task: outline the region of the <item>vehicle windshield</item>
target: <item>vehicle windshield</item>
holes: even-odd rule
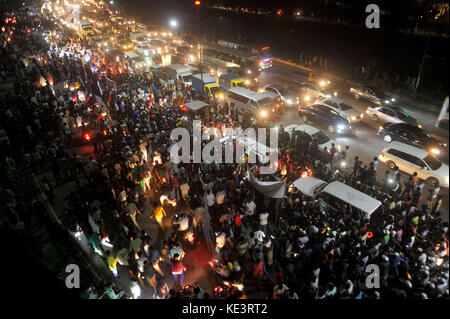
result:
[[[258,104],[261,106],[267,106],[272,105],[274,101],[273,100],[272,98],[266,97],[267,98],[263,98],[263,99],[258,101]]]
[[[329,141],[330,140],[328,136],[323,133],[323,132],[320,131],[312,135],[313,138],[317,138],[317,143],[320,145],[325,143]]]
[[[242,87],[247,88],[247,83],[246,85],[247,81],[244,81],[242,82],[237,83],[238,88],[239,87]]]
[[[287,96],[291,94],[291,93],[288,89],[284,88],[279,88],[278,90],[281,95],[283,96]]]
[[[183,82],[191,82],[192,80],[192,75],[184,75],[186,76],[181,76],[183,80]]]
[[[432,140],[433,138],[430,134],[423,130],[417,127],[411,126],[407,128],[410,131],[418,138],[424,140]]]
[[[436,170],[440,168],[442,166],[442,162],[438,159],[430,154],[423,159],[432,170]]]
[[[210,88],[211,92],[212,95],[216,95],[216,94],[220,93],[220,87],[212,87]]]
[[[352,108],[351,106],[345,103],[340,103],[339,105],[342,111],[351,110]]]

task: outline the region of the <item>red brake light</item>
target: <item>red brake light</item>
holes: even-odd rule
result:
[[[382,151],[381,156],[384,157],[384,152],[383,153]]]

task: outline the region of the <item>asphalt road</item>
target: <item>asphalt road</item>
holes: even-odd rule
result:
[[[368,165],[375,156],[378,156],[387,144],[377,133],[380,125],[376,122],[369,118],[365,117],[361,122],[352,125],[355,129],[355,134],[348,136],[341,136],[327,132],[325,132],[329,137],[335,139],[338,144],[342,147],[349,146],[349,157],[351,160],[357,155],[363,163]],[[294,67],[278,62],[274,62],[273,67],[263,72],[259,78],[260,88],[271,84],[286,85],[289,83],[298,83],[303,82],[291,74],[298,70]],[[402,103],[401,106],[423,124],[425,130],[429,131],[437,139],[448,143],[448,132],[434,127],[434,123],[436,123],[437,116],[407,103]],[[346,99],[349,104],[359,111],[364,114],[366,109],[371,103],[366,101],[357,100],[352,96],[347,93],[351,85],[343,81],[332,80],[331,86],[339,90],[339,97]],[[292,124],[304,124],[303,120],[298,115],[297,107],[292,107],[285,112],[279,122],[285,127]],[[444,220],[449,221],[449,214],[448,212],[449,204],[448,200],[449,192],[448,188],[441,187],[440,193],[444,199],[441,210]],[[378,167],[377,175],[377,179],[381,179],[384,175],[386,168],[381,162]],[[448,154],[443,154],[442,159],[444,163],[448,164]],[[406,180],[406,174],[402,174],[403,180]],[[427,186],[424,191],[427,195]]]

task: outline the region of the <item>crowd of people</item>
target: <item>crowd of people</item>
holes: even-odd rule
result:
[[[190,252],[203,245],[212,258],[209,267],[218,287],[232,287],[226,297],[245,298],[262,292],[264,298],[285,299],[448,298],[448,225],[443,221],[439,210],[442,199],[435,188],[427,197],[422,182],[414,175],[402,182],[398,170],[387,173],[383,181],[376,181],[377,160],[365,165],[356,157],[351,161],[348,148],[340,152],[335,148],[320,152],[316,140],[304,145],[280,130],[281,146],[277,173],[268,176],[260,175],[256,164],[184,163],[172,163],[169,154],[171,130],[181,125],[189,127],[185,112],[177,103],[177,96],[192,97],[190,89],[177,84],[169,85],[150,73],[133,73],[91,43],[66,34],[62,28],[47,23],[44,17],[28,15],[26,8],[2,13],[2,22],[13,16],[15,20],[3,23],[1,61],[3,80],[12,74],[16,77],[13,88],[1,97],[2,199],[2,216],[6,224],[14,228],[27,228],[26,205],[35,205],[36,197],[27,198],[28,179],[22,174],[26,169],[51,171],[39,180],[41,189],[50,204],[55,205],[57,188],[72,182],[73,186],[65,201],[67,209],[60,215],[63,225],[73,233],[83,233],[93,252],[100,255],[111,272],[100,287],[86,283],[83,298],[141,298],[143,289],[151,289],[154,298],[226,298],[216,290],[207,292],[196,283],[186,286],[185,276],[190,270],[183,260]],[[249,169],[261,181],[285,181],[288,185],[306,173],[328,181],[339,179],[381,201],[383,206],[370,216],[330,198],[311,200],[294,189],[278,200],[266,197],[255,189],[248,177]],[[219,103],[218,107],[208,108],[202,118],[205,127],[247,127],[248,123],[231,114],[233,110]],[[372,264],[379,265],[380,287],[371,290],[366,284],[366,267]],[[129,287],[121,287],[117,279],[129,275]],[[122,75],[116,82],[107,77],[118,71]],[[88,158],[79,152],[80,148],[89,148]],[[156,229],[158,237],[149,235]]]

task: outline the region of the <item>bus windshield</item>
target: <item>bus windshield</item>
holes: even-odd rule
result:
[[[216,94],[220,93],[220,87],[216,86],[218,87],[211,87],[210,90],[212,95],[216,95]]]

